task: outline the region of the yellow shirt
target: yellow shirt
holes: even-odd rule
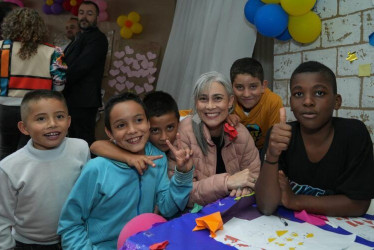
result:
[[[279,95],[273,93],[270,89],[266,88],[260,100],[256,106],[251,109],[247,116],[240,105],[236,104],[235,107],[234,113],[240,117],[240,121],[248,130],[252,136],[257,148],[262,149],[268,129],[274,125],[274,124],[279,123],[279,110],[283,105],[282,100]]]

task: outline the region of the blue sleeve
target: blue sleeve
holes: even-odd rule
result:
[[[84,167],[82,172],[69,195],[69,196],[63,207],[60,218],[58,228],[58,234],[61,235],[61,240],[63,249],[96,249],[92,244],[91,239],[89,239],[87,229],[87,219],[89,218],[91,209],[99,198],[100,178],[98,170],[95,165],[94,161],[90,160]]]
[[[171,179],[169,180],[167,173],[168,166],[166,157],[159,160],[160,162],[162,171],[160,171],[159,178],[159,183],[157,191],[157,204],[162,215],[166,217],[171,217],[179,211],[183,211],[188,203],[190,193],[192,189],[193,171],[195,169],[191,169],[188,173],[182,173],[175,170],[175,172]]]

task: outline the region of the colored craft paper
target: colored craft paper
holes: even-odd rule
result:
[[[200,211],[200,210],[204,207],[196,203],[195,202],[193,208],[190,213],[196,213]]]
[[[294,212],[294,214],[295,218],[296,218],[309,223],[313,225],[320,226],[326,225],[326,220],[328,219],[324,216],[316,215],[307,213],[305,210],[303,210],[299,212]]]
[[[370,76],[371,74],[371,64],[360,64],[359,66],[359,70],[358,75],[363,77],[366,76]]]
[[[354,242],[356,235],[342,235],[327,231],[313,225],[306,223],[302,223],[294,222],[286,219],[288,226],[286,226],[280,221],[278,217],[273,215],[271,216],[261,216],[250,221],[236,218],[232,218],[231,220],[224,224],[224,229],[217,232],[217,235],[214,239],[225,244],[229,242],[227,236],[234,238],[243,243],[249,245],[249,247],[242,247],[234,246],[239,249],[258,249],[256,248],[268,249],[345,249],[350,246]]]
[[[150,246],[149,249],[152,250],[157,250],[166,249],[166,247],[169,243],[169,241],[167,240],[159,243],[156,243]]]
[[[374,242],[374,220],[369,219],[361,217],[328,217],[328,220],[338,226],[349,232],[357,235],[369,241]]]
[[[216,212],[214,213],[206,216],[200,217],[195,219],[196,223],[196,227],[192,230],[195,231],[206,229],[209,229],[211,237],[214,238],[216,235],[217,230],[222,230],[223,228],[223,223],[220,212]]]
[[[252,193],[240,196],[236,197],[235,200],[237,201],[245,197],[249,197],[255,194],[255,192],[252,192]]]
[[[373,46],[374,46],[374,32],[370,34],[369,37],[369,44]]]
[[[237,130],[232,126],[227,123],[225,123],[224,126],[224,132],[228,134],[229,135],[229,139],[232,140],[236,138],[238,134]]]
[[[357,52],[348,52],[348,56],[346,58],[347,61],[352,62],[358,59],[356,53]]]

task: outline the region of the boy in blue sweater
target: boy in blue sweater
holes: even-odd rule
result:
[[[154,161],[156,166],[139,175],[137,171],[126,164],[102,157],[97,157],[87,163],[69,196],[61,214],[58,232],[62,237],[62,247],[68,249],[115,249],[119,233],[127,222],[139,214],[152,212],[157,204],[162,215],[169,217],[184,209],[187,203],[192,186],[192,161],[190,157],[192,153],[189,149],[182,149],[178,147],[174,147],[168,142],[169,147],[177,157],[176,173],[170,181],[167,175],[167,161],[166,157]],[[139,97],[131,93],[124,93],[109,100],[105,107],[105,130],[110,139],[119,147],[135,154],[152,155],[160,155],[165,154],[148,142],[150,125],[145,107]]]

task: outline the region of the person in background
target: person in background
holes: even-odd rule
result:
[[[200,76],[195,85],[193,93],[194,104],[192,115],[185,118],[180,122],[178,130],[181,140],[181,147],[187,147],[193,150],[193,162],[195,167],[193,189],[190,196],[189,206],[193,206],[195,202],[200,205],[205,205],[212,202],[229,195],[234,196],[239,196],[251,193],[254,189],[260,168],[260,164],[259,153],[247,129],[240,122],[235,128],[226,123],[226,119],[233,108],[234,100],[233,90],[230,82],[221,74],[217,72],[209,72]],[[175,156],[170,153],[169,164],[169,176],[173,176],[173,167],[175,164]]]
[[[359,120],[333,117],[333,112],[341,107],[342,99],[337,92],[336,78],[333,72],[326,66],[318,62],[311,61],[300,64],[292,74],[290,81],[290,104],[297,121],[286,123],[286,114],[283,107],[280,111],[280,123],[275,124],[269,132],[264,148],[263,163],[256,187],[256,199],[259,210],[266,215],[271,215],[280,204],[289,209],[298,211],[305,210],[309,213],[320,214],[331,216],[362,216],[367,210],[371,200],[374,196],[374,184],[373,180],[374,172],[373,147],[370,135],[364,123]]]
[[[55,250],[61,249],[59,237],[56,232],[61,209],[70,191],[79,175],[84,164],[89,160],[90,154],[87,143],[81,139],[65,138],[70,124],[70,118],[64,97],[60,92],[45,90],[36,90],[26,94],[21,105],[21,114],[22,120],[18,124],[20,131],[25,134],[30,135],[31,139],[26,146],[0,161],[0,249],[13,249],[32,250],[36,249]]]
[[[65,27],[66,33],[66,37],[70,40],[66,45],[62,47],[64,50],[64,52],[66,52],[65,50],[69,45],[71,43],[75,40],[76,34],[80,31],[78,22],[78,18],[76,17],[70,17],[67,21]]]
[[[95,135],[96,115],[98,108],[102,106],[101,85],[104,69],[106,56],[108,48],[108,41],[105,35],[97,28],[97,19],[99,12],[98,6],[93,1],[85,1],[79,6],[78,21],[81,32],[79,32],[76,38],[65,50],[65,60],[68,66],[66,87],[63,92],[67,102],[72,120],[69,130],[69,136],[71,137],[84,139],[90,146],[95,140]]]
[[[0,159],[2,159],[27,143],[28,137],[22,135],[17,127],[17,123],[21,120],[19,107],[23,97],[28,91],[35,89],[53,89],[59,91],[63,90],[65,83],[66,66],[62,60],[62,49],[46,44],[48,32],[45,23],[36,10],[25,8],[16,8],[7,15],[2,25],[2,33],[4,40],[0,40],[0,47],[2,54],[0,64]]]
[[[235,61],[231,67],[230,74],[234,93],[236,101],[235,105],[234,114],[230,115],[228,121],[233,127],[239,122],[243,124],[248,130],[252,136],[257,148],[261,150],[263,146],[266,134],[269,128],[279,122],[279,109],[283,106],[281,98],[267,87],[268,81],[264,79],[264,72],[261,63],[252,58],[242,58]]]

